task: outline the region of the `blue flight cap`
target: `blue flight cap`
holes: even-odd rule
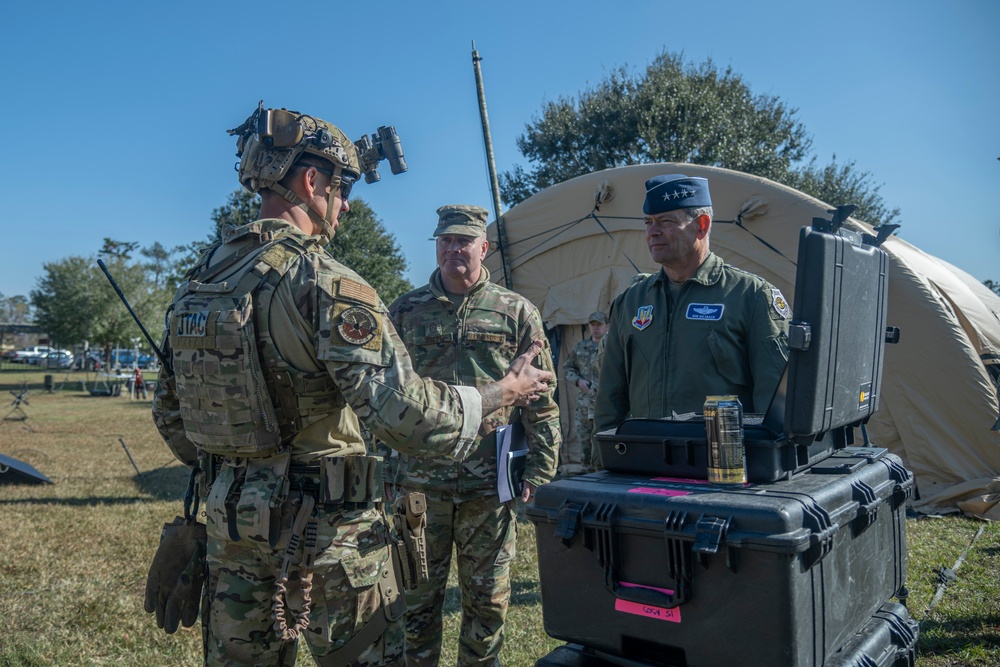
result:
[[[643,214],[652,215],[684,208],[708,207],[712,205],[707,178],[691,177],[681,174],[660,175],[645,181],[646,195],[643,207]]]

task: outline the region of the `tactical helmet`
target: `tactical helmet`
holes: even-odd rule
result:
[[[255,193],[265,189],[272,189],[288,172],[304,153],[314,155],[333,164],[334,178],[345,176],[354,181],[360,177],[361,169],[355,146],[339,128],[318,118],[285,109],[264,109],[262,101],[252,115],[240,126],[227,132],[237,136],[237,154],[240,158],[238,176],[240,183],[250,191]]]

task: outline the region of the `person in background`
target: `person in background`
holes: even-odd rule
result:
[[[576,344],[567,358],[564,367],[565,379],[577,388],[578,392],[574,414],[574,437],[564,443],[559,469],[560,475],[569,476],[589,472],[594,468],[592,461],[592,439],[594,427],[593,414],[597,387],[594,365],[599,343],[607,332],[607,317],[603,312],[595,311],[588,318],[588,336]]]
[[[498,665],[511,589],[510,566],[515,552],[517,528],[515,501],[499,501],[496,429],[511,419],[511,410],[499,410],[483,419],[472,454],[463,462],[401,450],[396,478],[399,495],[421,491],[426,497],[426,539],[430,581],[407,592],[406,638],[408,666],[426,667],[438,664],[441,654],[443,609],[453,547],[456,551],[462,611],[457,663],[465,667]],[[525,298],[494,283],[482,262],[489,246],[486,237],[487,210],[473,205],[450,205],[439,208],[434,234],[438,267],[427,284],[398,298],[389,308],[393,322],[412,357],[417,372],[444,382],[478,388],[499,378],[513,359],[537,341],[546,340],[539,311]],[[526,435],[528,450],[520,501],[529,501],[536,487],[553,479],[561,437],[558,406],[553,399],[554,385],[518,413]],[[535,360],[544,370],[553,371],[551,356],[546,348]]]

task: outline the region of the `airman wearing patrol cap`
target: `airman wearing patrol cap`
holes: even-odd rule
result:
[[[707,179],[671,173],[647,180],[643,209],[647,243],[652,258],[662,269],[636,282],[613,301],[604,348],[595,411],[595,433],[615,428],[627,417],[661,418],[691,412],[701,412],[707,395],[738,395],[746,412],[766,411],[788,359],[787,332],[791,311],[781,292],[762,278],[726,264],[708,248],[713,216],[712,202]]]
[[[426,535],[429,582],[407,592],[406,636],[407,664],[411,667],[438,666],[441,652],[444,602],[453,549],[457,546],[462,615],[457,661],[459,665],[497,665],[503,641],[505,620],[510,596],[510,567],[515,549],[516,528],[515,501],[502,502],[499,497],[495,430],[512,419],[512,411],[500,411],[483,420],[475,449],[461,464],[442,457],[400,455],[396,480],[398,493],[417,491],[426,494],[428,525]],[[390,307],[391,318],[413,358],[415,371],[426,376],[473,387],[494,381],[514,356],[537,340],[546,340],[538,309],[521,296],[490,281],[489,271],[481,264],[489,246],[485,234],[488,211],[475,205],[440,206],[434,236],[438,267],[427,284],[398,298]],[[553,398],[554,387],[516,414],[524,428],[528,449],[520,499],[527,502],[534,488],[553,479],[561,437],[558,407]],[[552,370],[552,360],[547,348],[537,359],[543,369]]]
[[[362,170],[355,147],[338,128],[313,116],[261,106],[236,130],[240,183],[263,197],[259,219],[226,232],[222,243],[209,248],[186,276],[171,305],[163,350],[172,363],[161,371],[152,410],[156,426],[179,461],[201,472],[207,524],[167,525],[147,581],[146,607],[168,633],[195,622],[200,602],[206,666],[292,665],[302,637],[319,665],[405,665],[400,572],[384,509],[381,457],[368,456],[361,432],[362,423],[381,441],[402,452],[464,460],[479,443],[482,423],[550,391],[551,374],[531,364],[542,348],[529,340],[512,355],[510,366],[475,386],[455,386],[418,376],[378,294],[358,274],[333,259],[325,248],[348,207],[347,194]]]
[[[565,442],[562,452],[559,471],[561,475],[568,476],[590,472],[592,468],[591,442],[594,424],[593,419],[594,401],[597,390],[597,376],[594,370],[594,362],[600,342],[607,332],[607,317],[602,311],[595,311],[588,316],[588,335],[576,344],[568,356],[564,365],[565,380],[578,389],[574,413],[574,437]]]

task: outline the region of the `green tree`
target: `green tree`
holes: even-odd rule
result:
[[[107,353],[113,346],[132,348],[137,339],[139,349],[150,350],[131,317],[92,257],[73,256],[43,265],[43,275],[38,279],[36,289],[31,291],[31,301],[36,313],[36,322],[60,344],[68,346],[88,341],[92,346],[104,348]],[[143,262],[129,260],[119,254],[105,255],[105,263],[132,307],[155,340],[163,336],[162,315],[169,302],[169,293],[164,286],[152,283]]]
[[[17,295],[10,297],[5,297],[0,293],[0,322],[11,324],[23,324],[31,321],[32,317],[32,311],[30,301],[23,295]]]
[[[211,217],[215,227],[209,235],[209,241],[212,243],[221,242],[222,233],[226,228],[238,226],[256,220],[261,203],[260,196],[241,187],[229,194],[224,205],[213,210]]]
[[[63,345],[73,345],[92,338],[97,292],[92,268],[93,260],[76,256],[43,265],[43,275],[37,279],[37,288],[31,291],[31,300],[36,313],[36,323],[56,341]]]
[[[517,139],[517,146],[531,168],[517,165],[500,176],[501,194],[507,205],[514,205],[539,190],[583,174],[614,167],[653,162],[687,162],[742,171],[798,187],[833,204],[857,203],[873,217],[863,218],[875,224],[890,221],[899,211],[886,207],[869,172],[859,171],[853,161],[820,169],[814,162],[801,166],[809,158],[812,140],[796,117],[797,110],[786,105],[777,96],[753,94],[748,83],[730,67],[719,68],[709,59],[700,64],[686,63],[682,55],[663,52],[638,75],[623,67],[613,70],[599,83],[582,91],[576,98],[563,98],[547,103]]]
[[[815,157],[805,166],[790,173],[784,181],[788,185],[830,204],[835,205],[850,203],[859,206],[852,216],[876,225],[897,222],[901,210],[897,206],[890,209],[880,194],[881,185],[874,185],[871,172],[858,170],[854,161],[839,164],[835,154],[830,163],[822,167],[817,167]]]
[[[350,211],[340,217],[340,225],[333,240],[327,247],[331,255],[340,262],[354,270],[375,288],[385,302],[390,303],[398,296],[414,288],[403,276],[408,264],[393,235],[387,231],[381,221],[368,204],[362,200],[356,199],[350,202]]]
[[[1000,296],[1000,282],[988,279],[983,281],[983,284],[989,289],[999,296]]]

